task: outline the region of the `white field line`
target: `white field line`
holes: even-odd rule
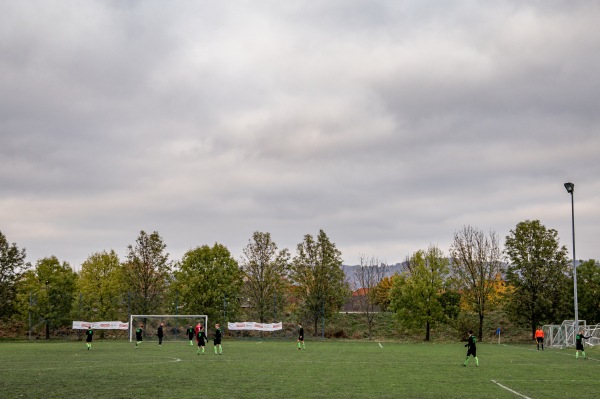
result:
[[[494,380],[490,380],[494,383],[504,389],[516,395],[525,399],[533,399],[516,391],[501,384]]]

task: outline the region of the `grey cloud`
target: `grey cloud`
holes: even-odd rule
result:
[[[321,3],[281,2],[236,5],[205,2],[91,2],[74,5],[67,2],[33,9],[24,2],[0,5],[0,158],[9,168],[0,169],[0,228],[9,239],[27,248],[31,260],[54,253],[77,265],[92,252],[115,248],[122,256],[141,229],[161,232],[174,259],[196,245],[221,241],[237,256],[254,230],[270,231],[278,246],[293,249],[305,234],[324,228],[352,264],[361,252],[395,262],[433,242],[446,251],[454,230],[465,224],[498,231],[502,237],[522,219],[538,218],[560,231],[563,243],[569,243],[570,226],[569,199],[561,184],[568,179],[576,182],[582,255],[595,258],[598,214],[593,206],[600,196],[595,176],[600,167],[596,152],[599,147],[597,23],[600,8],[587,2],[554,1],[524,4],[512,1],[487,3],[426,1],[382,2],[341,1]]]

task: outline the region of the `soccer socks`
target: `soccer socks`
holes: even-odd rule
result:
[[[219,345],[219,354],[222,354],[222,347],[223,346]]]
[[[90,351],[91,345],[90,343],[86,343],[88,351],[89,349]]]
[[[576,351],[576,359],[580,358],[579,357],[579,351]]]
[[[191,339],[189,342],[189,346],[193,346],[193,343]]]
[[[463,364],[463,366],[467,366],[469,361],[469,357],[468,356]]]
[[[583,358],[586,359],[587,359],[586,356],[585,351],[582,351]]]
[[[305,349],[305,344],[306,343],[302,342],[302,348]]]
[[[300,350],[301,348],[301,344],[299,341],[297,344],[298,349]]]
[[[477,368],[479,365],[478,359],[476,356],[475,359]]]
[[[214,349],[214,354],[217,355],[217,347],[215,344]]]

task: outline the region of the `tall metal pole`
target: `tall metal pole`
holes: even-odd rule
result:
[[[572,204],[572,226],[573,248],[573,265],[574,287],[574,299],[575,319],[575,323],[577,330],[579,329],[578,310],[578,306],[577,283],[577,273],[576,262],[575,239],[575,235],[574,212],[574,196],[572,190],[571,194]]]
[[[565,183],[564,185],[567,190],[571,195],[572,209],[572,226],[573,248],[573,270],[574,292],[574,306],[575,318],[574,335],[578,333],[579,329],[578,308],[577,283],[576,257],[575,244],[575,235],[574,212],[574,183]]]

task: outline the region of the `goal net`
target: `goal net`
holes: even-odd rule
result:
[[[589,336],[591,337],[583,342],[588,345],[593,346],[600,345],[600,324],[596,325],[587,325],[585,320],[580,320],[577,329],[573,320],[566,320],[560,325],[547,325],[543,327],[545,335],[545,343],[547,347],[563,348],[575,346],[575,340],[579,330],[583,330],[584,336]]]
[[[158,341],[157,334],[158,328],[163,322],[163,341],[186,341],[189,339],[186,331],[190,325],[195,328],[199,322],[206,332],[208,324],[208,319],[207,315],[131,315],[129,323],[129,342],[133,341],[135,330],[141,325],[143,325],[143,336],[144,340],[153,341]]]

